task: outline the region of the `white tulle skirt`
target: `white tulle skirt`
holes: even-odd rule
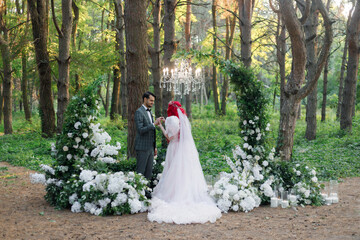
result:
[[[213,199],[208,195],[206,182],[204,177],[195,145],[191,135],[191,139],[186,141],[180,141],[187,139],[175,139],[170,142],[167,151],[164,169],[160,180],[153,193],[151,201],[151,206],[147,218],[151,221],[180,224],[203,223],[209,222],[214,223],[217,219],[221,217],[221,212],[217,207]]]

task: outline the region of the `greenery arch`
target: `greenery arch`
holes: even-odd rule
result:
[[[251,134],[251,130],[255,129],[259,129],[259,132],[265,132],[268,127],[268,116],[267,112],[268,100],[265,95],[263,83],[257,79],[254,69],[245,67],[242,63],[234,62],[229,60],[225,60],[220,54],[214,52],[206,53],[192,49],[188,52],[179,52],[175,57],[191,58],[198,62],[210,61],[218,67],[222,73],[230,77],[231,82],[234,86],[236,97],[236,101],[239,115],[241,120],[239,124],[241,130],[241,135],[246,138],[248,143],[253,146],[258,145],[264,145],[266,140],[264,137],[258,138],[258,134]]]

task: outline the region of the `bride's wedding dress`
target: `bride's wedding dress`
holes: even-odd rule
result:
[[[191,132],[191,127],[187,117],[178,109],[179,118],[172,116],[168,117],[165,122],[166,132],[169,138],[175,136],[168,145],[164,169],[160,180],[158,184],[155,188],[152,197],[150,210],[148,214],[148,219],[152,221],[181,224],[214,222],[221,217],[221,211],[217,208],[215,203],[211,197],[207,194],[207,187],[199,160],[198,154]]]

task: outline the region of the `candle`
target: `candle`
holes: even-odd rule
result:
[[[281,208],[285,208],[289,207],[289,201],[287,200],[282,200],[281,206],[283,207]]]
[[[296,195],[289,195],[289,200],[292,206],[296,206],[297,204],[297,199]]]
[[[329,196],[327,194],[323,193],[321,195],[323,200],[325,201],[325,199]]]
[[[332,201],[332,197],[326,197],[325,200],[325,204],[327,205],[331,205]]]
[[[279,207],[278,206],[278,198],[274,197],[272,197],[271,200],[271,205],[269,205],[273,208]]]

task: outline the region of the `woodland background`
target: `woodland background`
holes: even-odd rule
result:
[[[357,136],[359,131],[360,88],[358,84],[360,15],[360,1],[336,0],[278,0],[223,0],[202,1],[150,0],[116,0],[110,1],[80,0],[0,0],[0,44],[1,48],[0,117],[1,142],[2,160],[12,161],[16,164],[30,166],[42,161],[50,161],[50,141],[62,130],[63,116],[70,99],[85,86],[96,80],[104,80],[98,94],[101,100],[102,121],[115,139],[121,140],[124,156],[135,157],[134,144],[135,128],[132,115],[140,105],[143,92],[150,90],[156,94],[155,116],[166,116],[167,103],[172,99],[179,100],[184,106],[193,124],[194,136],[198,146],[204,171],[213,172],[225,167],[221,156],[243,140],[238,135],[238,125],[241,119],[237,114],[235,93],[229,75],[208,59],[193,59],[194,64],[203,68],[206,84],[205,90],[184,96],[175,96],[159,87],[163,67],[172,68],[177,53],[193,50],[214,54],[226,61],[253,69],[258,80],[263,83],[263,90],[269,100],[268,113],[274,130],[269,139],[283,159],[303,159],[323,169],[324,178],[334,173],[340,176],[353,176],[358,168],[356,157],[360,152]],[[331,165],[337,160],[339,165]]]

